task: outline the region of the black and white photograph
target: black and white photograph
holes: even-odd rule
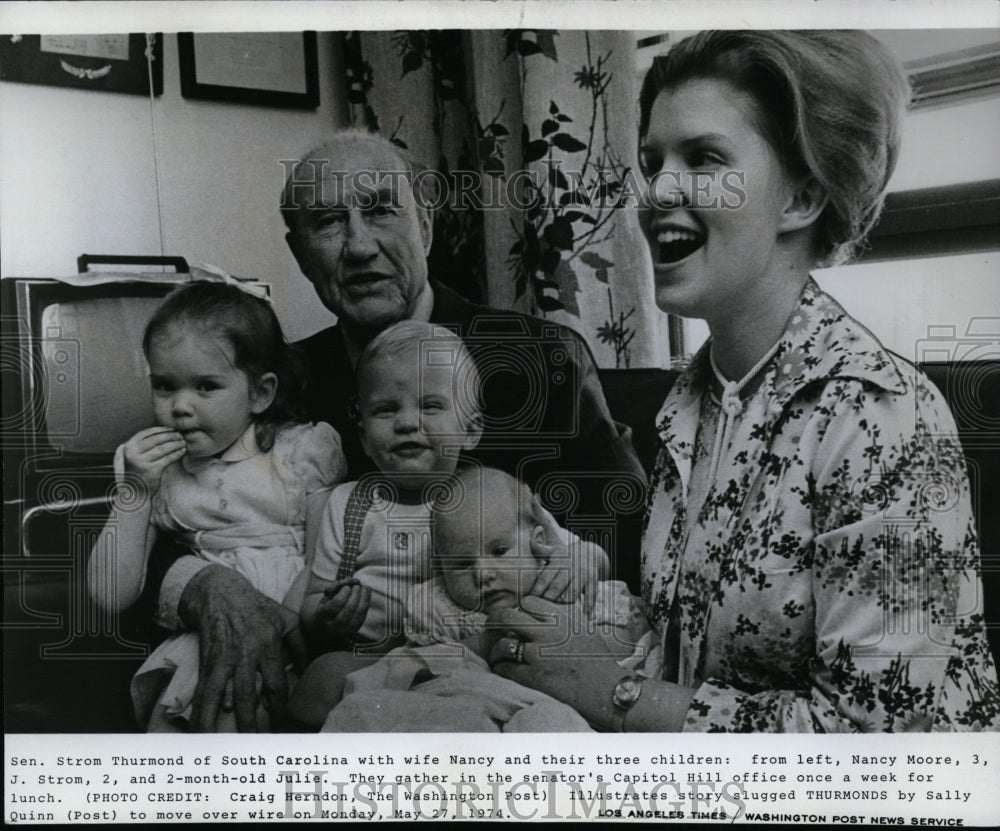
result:
[[[137,18],[139,3],[104,4],[106,18],[75,18],[78,30],[17,3],[0,12],[0,347],[2,351],[4,820],[15,824],[396,819],[989,825],[1000,815],[1000,521],[1000,20],[988,2],[851,4],[735,3],[709,10],[671,3],[372,3],[289,3],[223,19],[189,5]],[[58,55],[128,64],[129,88],[50,80]]]

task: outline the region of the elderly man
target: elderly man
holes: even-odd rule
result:
[[[486,463],[516,472],[544,495],[546,484],[574,492],[572,515],[615,521],[603,493],[616,482],[641,489],[645,478],[627,435],[610,417],[590,354],[582,339],[564,327],[519,314],[475,306],[428,277],[426,259],[432,240],[432,218],[413,189],[413,168],[394,145],[375,135],[349,131],[340,134],[302,158],[287,178],[281,207],[288,229],[287,242],[299,266],[338,323],[300,342],[311,372],[309,407],[311,419],[330,422],[340,434],[352,479],[374,468],[362,449],[351,405],[356,389],[352,368],[367,342],[384,328],[402,319],[426,320],[453,328],[466,342],[483,378],[484,435],[474,456]],[[202,730],[213,730],[219,706],[231,698],[241,731],[257,729],[255,675],[262,676],[265,702],[274,722],[281,724],[286,690],[281,641],[294,627],[277,605],[259,595],[235,572],[183,556],[166,573],[160,595],[160,619],[168,625],[184,624],[210,636],[202,637],[202,663],[193,724]],[[637,551],[616,563],[619,574],[634,577],[637,570]]]

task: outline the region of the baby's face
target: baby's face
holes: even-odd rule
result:
[[[489,502],[481,517],[477,506],[438,518],[435,527],[435,542],[449,596],[463,608],[491,613],[499,609],[517,607],[522,596],[529,593],[543,564],[531,554],[531,539],[544,535],[541,526],[534,525],[527,514],[521,514],[516,504],[506,504],[508,500],[498,499]]]
[[[369,364],[359,381],[359,396],[362,443],[366,452],[380,470],[400,487],[422,487],[428,474],[452,473],[457,465],[459,452],[475,444],[466,419],[456,406],[453,393],[455,380],[453,367],[421,365],[417,355],[385,356]]]

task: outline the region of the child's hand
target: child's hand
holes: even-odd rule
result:
[[[371,600],[371,589],[363,585],[355,578],[337,581],[324,590],[324,598],[316,609],[316,621],[327,634],[338,638],[349,638],[356,634],[365,621]]]
[[[181,434],[167,427],[157,426],[139,431],[125,444],[123,450],[125,472],[140,476],[151,493],[158,490],[162,474],[165,468],[182,457],[185,452],[185,443]]]
[[[608,557],[602,548],[594,543],[588,542],[562,528],[551,514],[535,499],[534,506],[535,514],[544,531],[544,541],[532,541],[532,551],[534,556],[547,561],[546,566],[539,572],[529,594],[566,603],[573,602],[582,595],[584,600],[584,611],[589,613],[596,599],[597,581],[608,571]]]

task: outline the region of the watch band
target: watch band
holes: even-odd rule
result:
[[[612,702],[616,712],[620,712],[622,717],[618,728],[618,732],[624,732],[624,724],[628,713],[640,698],[643,687],[644,677],[636,674],[630,674],[620,679],[615,686],[612,695]]]

